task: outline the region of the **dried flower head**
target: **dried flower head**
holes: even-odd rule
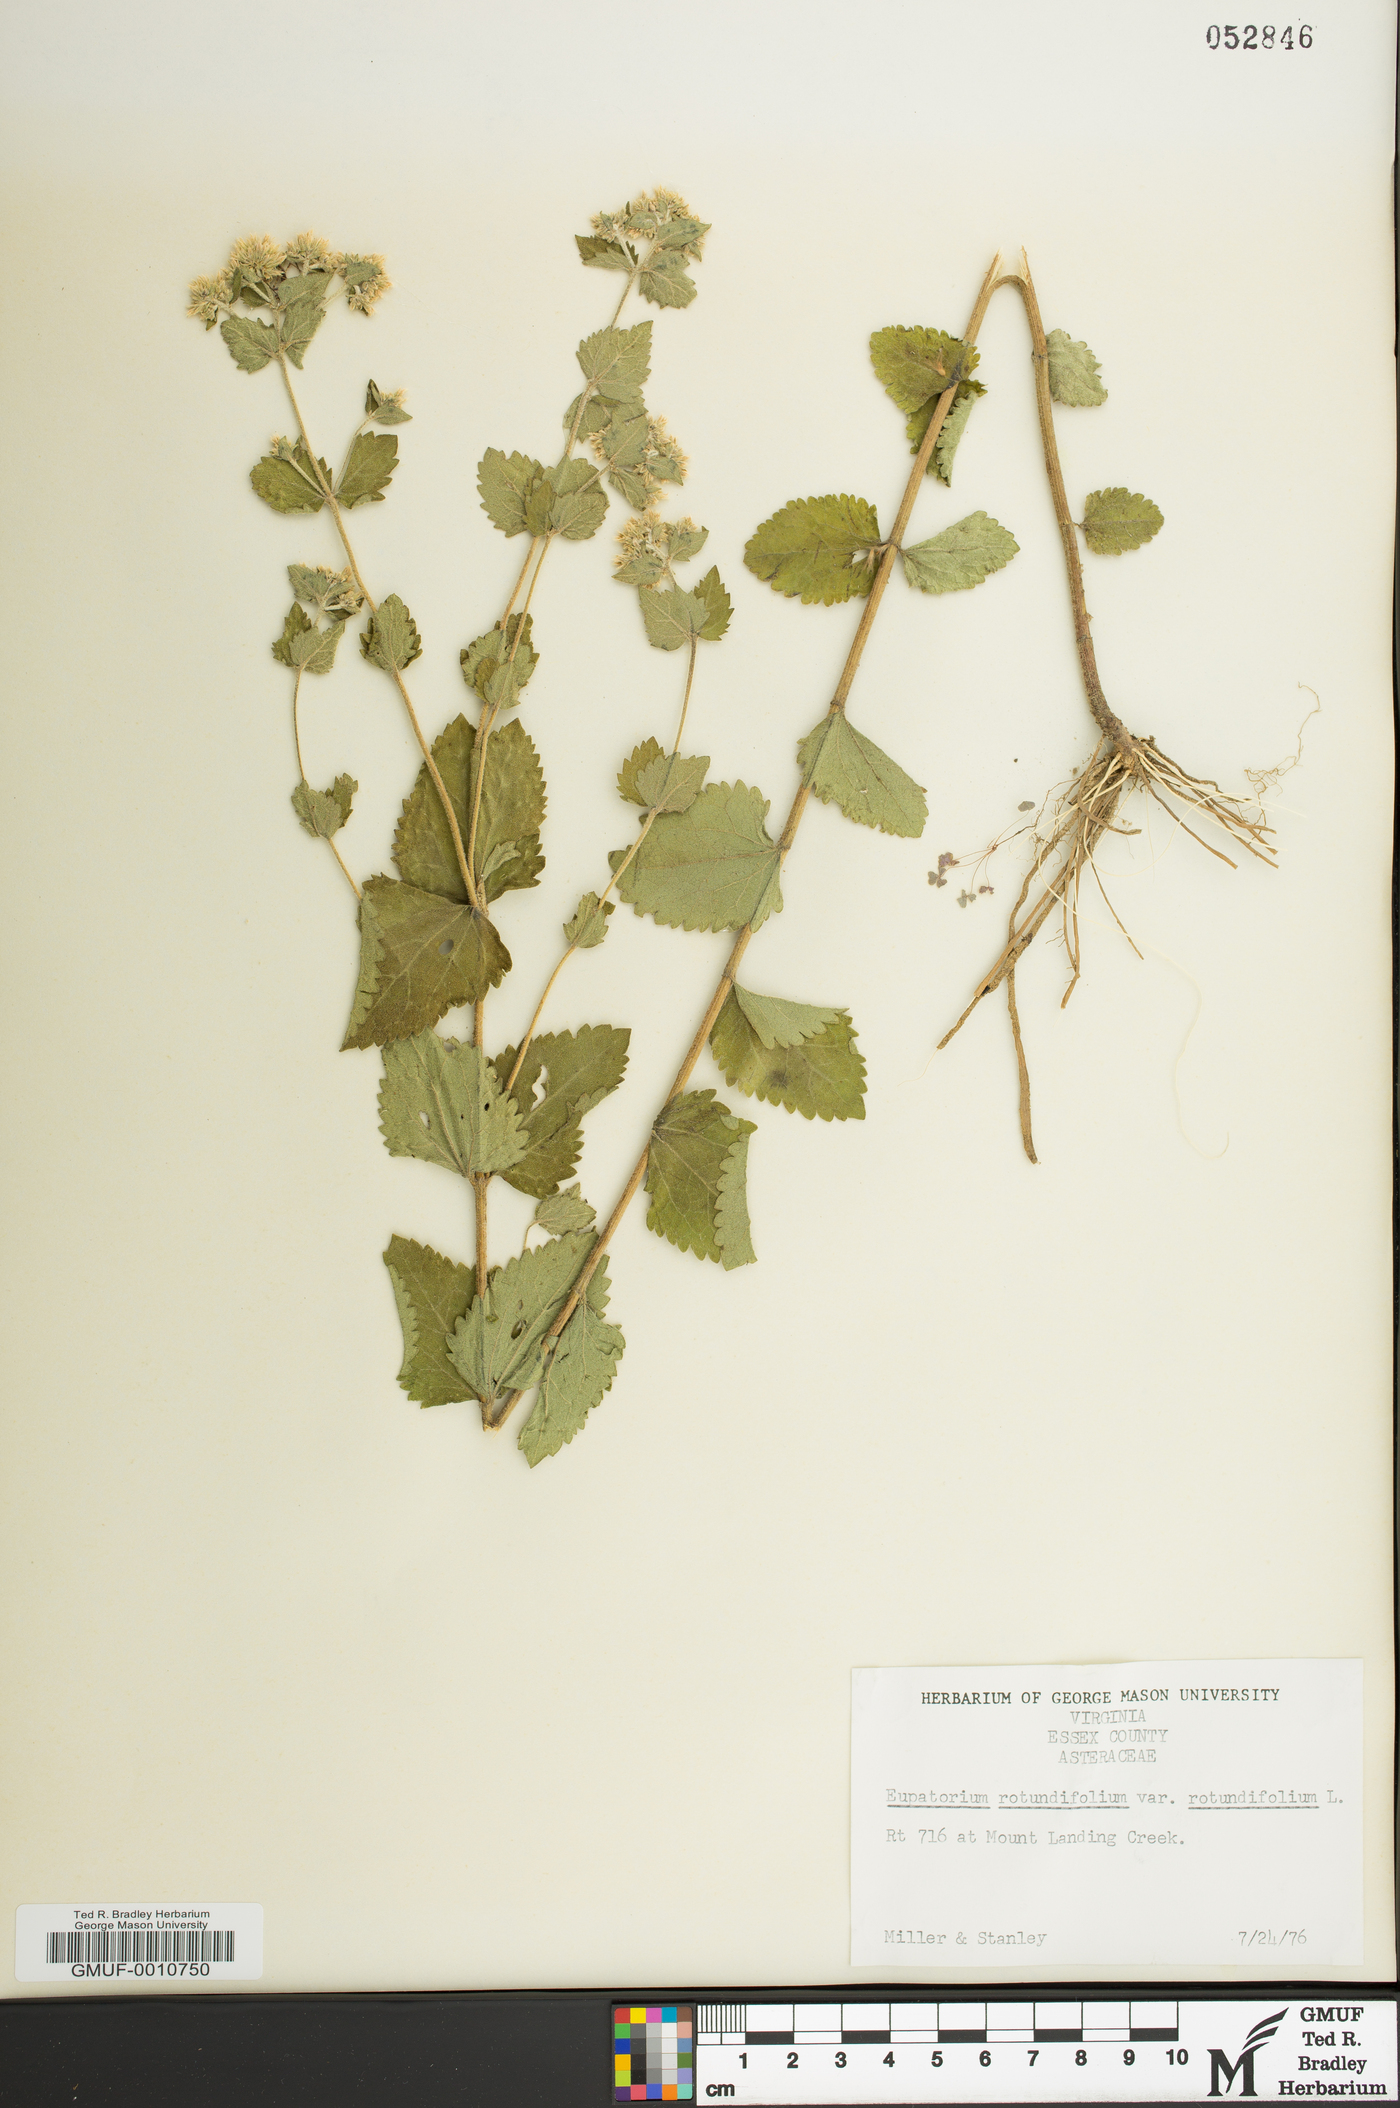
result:
[[[644,472],[657,482],[683,483],[688,467],[688,459],[674,436],[669,432],[665,418],[649,416],[647,420],[648,434]]]
[[[284,255],[286,264],[303,272],[328,266],[331,255],[329,245],[310,230],[293,237],[286,245]]]
[[[247,277],[259,279],[266,283],[274,283],[284,274],[285,258],[281,247],[268,236],[242,236],[232,245],[227,266],[228,271],[241,270]]]
[[[621,552],[616,561],[620,568],[640,558],[657,558],[664,563],[669,543],[669,528],[654,511],[649,510],[627,521],[616,537]]]
[[[273,458],[291,462],[295,457],[296,448],[294,442],[284,435],[275,435],[269,443],[269,452]]]
[[[653,238],[678,221],[687,223],[687,239],[681,242],[673,240],[665,245],[698,260],[701,256],[704,236],[709,226],[695,218],[683,196],[669,189],[658,188],[629,201],[619,212],[595,214],[592,224],[595,231],[607,240],[621,240],[626,237]]]
[[[381,296],[391,288],[382,256],[337,252],[330,260],[331,268],[342,276],[346,287],[347,306],[354,312],[368,314]]]
[[[186,313],[204,322],[206,328],[212,328],[218,319],[220,310],[228,306],[231,298],[231,273],[226,269],[215,276],[201,276],[192,281],[189,289],[190,299]]]

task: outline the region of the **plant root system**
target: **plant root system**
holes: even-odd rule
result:
[[[1091,876],[1109,913],[1136,952],[1137,948],[1112,905],[1094,857],[1105,834],[1137,832],[1120,824],[1119,815],[1127,796],[1138,791],[1161,806],[1201,847],[1236,869],[1234,858],[1205,839],[1182,815],[1183,806],[1217,828],[1233,844],[1272,866],[1276,858],[1260,805],[1225,794],[1213,780],[1192,776],[1157,747],[1155,740],[1120,732],[1102,741],[1085,769],[1056,803],[1047,832],[1036,834],[1035,853],[1009,917],[1006,942],[958,1020],[937,1044],[942,1051],[985,997],[1005,984],[1018,1069],[1020,1125],[1024,1149],[1031,1163],[1037,1162],[1031,1122],[1029,1074],[1016,1001],[1015,973],[1020,960],[1042,929],[1058,915],[1071,973],[1060,1006],[1067,1004],[1081,975],[1080,893],[1086,872]]]

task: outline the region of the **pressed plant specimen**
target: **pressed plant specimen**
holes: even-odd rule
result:
[[[533,1391],[518,1443],[532,1465],[570,1442],[611,1386],[625,1341],[608,1314],[607,1254],[634,1196],[647,1192],[647,1227],[682,1250],[731,1268],[755,1259],[745,1183],[752,1123],[693,1076],[707,1049],[730,1089],[816,1120],[863,1118],[866,1069],[846,1010],[756,990],[737,978],[751,940],[782,907],[782,870],[813,795],[866,827],[917,838],[928,814],[922,787],[849,720],[847,706],[872,626],[895,568],[929,595],[976,587],[1017,552],[1013,536],[980,510],[917,544],[904,539],[927,472],[946,485],[960,434],[979,393],[975,337],[996,279],[992,266],[963,335],[898,326],[871,337],[874,371],[905,415],[915,459],[888,535],[868,501],[843,494],[794,499],[749,538],[744,562],[776,591],[812,604],[860,603],[859,620],[833,697],[797,744],[798,779],[784,825],[770,834],[764,794],[741,781],[710,781],[709,757],[682,752],[701,650],[725,638],[733,609],[717,569],[683,583],[708,536],[688,518],[663,518],[658,500],[686,472],[681,448],[645,404],[652,321],[620,325],[632,294],[665,309],[688,307],[707,228],[674,192],[655,191],[596,219],[577,245],[582,263],[622,280],[610,321],[576,347],[582,385],[564,412],[558,461],[490,447],[479,465],[480,502],[497,530],[524,543],[524,557],[502,613],[457,653],[469,706],[428,743],[408,683],[425,647],[403,596],[372,593],[351,541],[348,514],[383,499],[395,467],[405,400],[371,382],[338,472],[314,450],[292,380],[332,304],[367,315],[389,286],[380,257],[338,253],[310,234],[282,246],[262,236],[237,242],[223,272],[193,284],[190,311],[214,328],[244,374],[277,369],[295,427],[251,469],[251,489],[277,513],[327,516],[343,562],[289,564],[293,601],[271,652],[291,675],[297,819],[332,852],[356,899],[360,962],[342,1045],[381,1053],[380,1126],[387,1148],[461,1177],[473,1201],[474,1257],[458,1260],[397,1234],[384,1253],[402,1324],[401,1386],[422,1406],[474,1399],[494,1429]],[[514,963],[498,923],[507,894],[540,884],[546,787],[539,753],[516,714],[541,662],[535,631],[541,575],[554,543],[591,540],[605,519],[611,491],[629,507],[613,575],[636,592],[647,641],[677,658],[679,702],[670,744],[647,738],[622,760],[617,789],[639,815],[632,843],[599,858],[599,888],[569,895],[562,939],[519,1040],[489,1050],[486,1007]],[[674,928],[733,932],[733,945],[613,1208],[600,1227],[575,1178],[585,1115],[624,1080],[629,1029],[608,1023],[541,1029],[567,964],[606,940],[617,901]],[[318,791],[303,770],[298,705],[303,677],[330,673],[345,626],[361,616],[360,652],[393,685],[423,757],[393,839],[394,872],[355,878],[337,848],[358,784],[345,772]],[[536,1201],[524,1248],[500,1261],[490,1254],[490,1187],[498,1179]],[[469,1020],[460,1037],[437,1029],[452,1010]]]
[[[1191,810],[1249,853],[1270,864],[1275,860],[1261,804],[1227,795],[1215,781],[1192,775],[1160,750],[1153,738],[1132,733],[1111,707],[1099,681],[1077,536],[1097,555],[1119,555],[1146,544],[1163,525],[1163,515],[1150,499],[1121,487],[1099,490],[1087,496],[1079,523],[1072,517],[1061,468],[1052,406],[1094,407],[1107,400],[1096,357],[1058,328],[1047,335],[1024,251],[1021,271],[996,281],[1020,292],[1029,326],[1037,409],[1047,477],[1064,554],[1076,649],[1086,700],[1100,739],[1092,756],[1054,806],[1048,829],[1035,835],[1034,855],[1009,917],[1006,942],[958,1020],[937,1044],[945,1048],[985,996],[1004,984],[1018,1068],[1020,1129],[1026,1156],[1036,1163],[1031,1117],[1029,1075],[1016,1000],[1016,965],[1044,926],[1058,919],[1072,973],[1060,1004],[1067,1003],[1081,974],[1079,903],[1084,874],[1090,873],[1114,922],[1123,928],[1095,864],[1095,851],[1106,834],[1119,830],[1123,802],[1135,791],[1163,807],[1186,834],[1233,867],[1234,860],[1194,831],[1180,809]]]

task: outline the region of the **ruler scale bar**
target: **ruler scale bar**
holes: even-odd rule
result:
[[[1011,2108],[1052,2108],[1055,2103],[1152,2104],[1232,2099],[1400,2101],[1400,2049],[1396,1997],[1334,1984],[1320,1991],[1185,1997],[1091,1995],[1083,1999],[1010,1997],[719,2003],[667,2010],[695,2025],[693,2078],[679,2049],[673,2060],[648,2056],[644,2074],[635,2047],[629,2065],[620,2053],[614,2100],[722,2101],[729,2108]]]
[[[779,2046],[934,2044],[1175,2043],[1179,2038],[1176,2006],[1154,2001],[1008,2004],[990,2007],[961,2003],[880,2007],[698,2007],[697,2043],[704,2045]],[[933,2025],[899,2027],[896,2015],[938,2015]],[[798,2026],[798,2014],[829,2022],[840,2016],[840,2025]],[[884,2025],[852,2025],[857,2018],[873,2022],[878,2014]]]

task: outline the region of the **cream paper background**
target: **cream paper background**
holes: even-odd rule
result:
[[[1355,1654],[1367,1670],[1367,1977],[1390,1974],[1389,1062],[1392,8],[1365,0],[1320,9],[1311,52],[1209,53],[1204,7],[801,3],[635,11],[246,4],[54,7],[7,29],[5,1096],[4,1926],[19,1901],[234,1896],[265,1905],[268,1988],[856,1981],[847,1959],[849,1674],[853,1665]],[[774,597],[741,564],[751,528],[793,495],[854,489],[892,516],[908,467],[900,420],[868,372],[868,331],[898,320],[961,328],[993,247],[1029,248],[1047,320],[1094,345],[1111,399],[1058,420],[1071,498],[1116,482],[1155,496],[1168,524],[1147,551],[1087,565],[1105,686],[1132,724],[1227,785],[1289,753],[1315,689],[1323,704],[1277,806],[1281,868],[1228,870],[1164,824],[1104,858],[1143,962],[1089,901],[1085,980],[1062,1015],[1063,956],[1043,942],[1020,976],[1042,1165],[1021,1158],[1006,1015],[990,1003],[936,1062],[929,1053],[992,955],[1020,866],[1004,856],[974,908],[925,880],[940,850],[973,851],[1089,753],[1016,297],[999,295],[981,339],[989,395],[916,536],[982,507],[1014,528],[1023,553],[976,594],[889,594],[851,702],[853,718],[930,787],[925,838],[893,843],[814,807],[746,970],[753,986],[852,1008],[870,1073],[867,1120],[831,1128],[758,1107],[749,1183],[760,1265],[728,1276],[625,1224],[611,1268],[627,1358],[582,1440],[533,1474],[464,1407],[419,1413],[395,1386],[399,1335],[380,1252],[392,1228],[466,1255],[469,1216],[452,1181],[381,1149],[373,1055],[337,1055],[355,957],[344,883],[292,821],[287,679],[270,659],[290,561],[334,558],[326,523],[275,518],[248,493],[246,470],[286,417],[272,373],[248,379],[182,313],[184,284],[250,228],[384,251],[397,288],[369,323],[337,314],[311,351],[302,400],[324,451],[343,443],[368,372],[412,399],[390,502],[353,518],[368,578],[407,597],[428,646],[413,689],[431,727],[460,707],[456,650],[495,617],[519,559],[477,509],[474,465],[488,443],[549,455],[575,382],[574,342],[607,319],[614,283],[573,260],[590,212],[661,181],[715,225],[690,311],[657,314],[650,396],[693,456],[685,497],[736,601],[731,638],[700,665],[690,744],[787,807],[795,742],[826,705],[855,617]],[[490,1005],[492,1041],[519,1033],[562,918],[631,824],[610,786],[621,756],[675,713],[678,664],[648,649],[603,537],[553,554],[536,602],[543,659],[524,712],[552,785],[545,883],[504,907],[517,972]],[[633,1025],[631,1084],[589,1117],[584,1190],[610,1206],[727,948],[619,913],[606,949],[574,963],[552,1020]],[[388,687],[349,647],[304,709],[308,769],[362,781],[345,848],[357,871],[379,870],[416,760]],[[527,1213],[493,1201],[500,1249]]]

